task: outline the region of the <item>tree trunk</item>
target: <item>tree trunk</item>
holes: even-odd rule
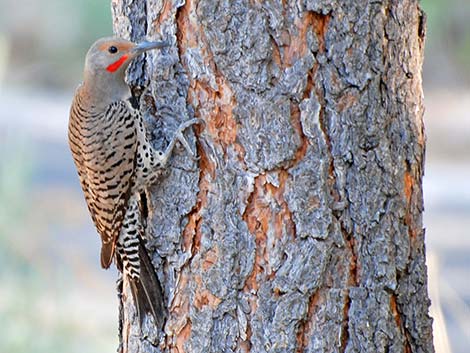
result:
[[[165,294],[168,319],[162,335],[147,321],[142,340],[129,289],[124,286],[121,310],[121,348],[123,352],[362,352],[433,352],[424,249],[422,182],[424,154],[423,105],[421,78],[424,38],[424,16],[416,0],[382,1],[299,0],[295,1],[203,0],[112,0],[115,34],[134,40],[168,38],[172,47],[151,53],[129,69],[129,81],[137,95],[143,95],[141,103],[155,146],[166,146],[178,124],[194,116],[206,122],[188,134],[201,159],[193,161],[184,149],[177,150],[165,175],[148,192],[148,243]]]

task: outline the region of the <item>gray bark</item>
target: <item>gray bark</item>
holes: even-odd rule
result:
[[[115,34],[134,40],[168,38],[172,47],[149,54],[129,69],[129,81],[136,94],[143,94],[142,106],[155,146],[165,146],[180,122],[194,116],[206,122],[188,135],[201,160],[193,162],[182,148],[176,153],[166,173],[148,192],[149,212],[147,234],[156,270],[163,285],[169,316],[163,334],[156,331],[149,321],[143,329],[145,338],[141,339],[130,292],[124,287],[121,310],[121,348],[127,352],[433,352],[424,246],[422,183],[424,156],[423,105],[421,78],[424,38],[424,16],[416,0],[382,1],[299,0],[295,1],[203,0],[112,0]]]

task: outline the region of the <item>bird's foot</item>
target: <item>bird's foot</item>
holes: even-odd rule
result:
[[[193,159],[197,159],[195,154],[190,147],[188,142],[184,136],[183,133],[187,128],[193,125],[200,123],[204,123],[203,120],[194,118],[190,120],[186,121],[180,125],[176,131],[174,136],[164,153],[159,152],[160,156],[161,165],[165,165],[167,161],[171,155],[174,147],[178,140],[189,153]]]
[[[204,121],[203,120],[194,118],[185,122],[179,126],[175,134],[174,139],[178,140],[188,152],[191,156],[193,159],[197,159],[196,153],[192,151],[187,140],[186,139],[183,134],[184,131],[189,127],[196,124],[204,123]]]

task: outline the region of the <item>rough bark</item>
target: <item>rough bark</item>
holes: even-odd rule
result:
[[[421,80],[425,18],[416,0],[364,1],[319,0],[315,1],[249,0],[112,0],[115,34],[134,40],[166,38],[172,42],[171,48],[151,53],[130,68],[129,81],[137,94],[143,94],[142,104],[155,146],[165,145],[180,122],[194,116],[206,122],[189,134],[201,160],[193,162],[183,149],[176,153],[166,174],[148,191],[148,236],[156,270],[164,288],[169,317],[163,334],[147,323],[142,340],[129,291],[124,287],[121,310],[121,350],[130,352],[433,352],[424,249],[422,182],[424,156],[423,107]]]

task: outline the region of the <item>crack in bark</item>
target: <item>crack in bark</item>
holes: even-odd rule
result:
[[[290,109],[292,125],[299,136],[301,143],[295,154],[293,160],[289,164],[289,166],[285,169],[290,169],[300,162],[305,156],[307,152],[309,141],[303,130],[301,120],[301,113],[300,108],[298,103],[291,99],[290,102]],[[307,74],[307,83],[303,93],[303,99],[308,99],[311,95],[311,93],[315,87],[314,78],[313,78],[319,66],[317,62]]]
[[[187,7],[190,0],[186,0],[183,5],[176,9],[175,19],[176,29],[176,43],[178,50],[178,55],[179,59],[183,64],[183,59],[185,48],[183,44],[187,34],[186,28],[188,13]],[[161,15],[160,15],[156,21],[160,21]],[[170,2],[166,1],[165,5]]]
[[[266,247],[266,242],[269,223],[269,215],[267,211],[269,205],[264,202],[263,198],[264,194],[262,189],[266,181],[264,175],[258,175],[254,180],[254,188],[247,200],[247,204],[242,218],[246,223],[251,234],[255,236],[256,242],[256,254],[252,272],[245,281],[244,290],[255,295],[259,287],[257,276],[266,272],[263,267],[262,264],[267,262]]]
[[[250,321],[247,321],[247,327],[246,336],[246,340],[242,340],[240,336],[239,339],[239,345],[240,349],[247,353],[250,352],[251,352],[252,345],[251,343],[252,331],[250,323]]]
[[[349,270],[348,283],[349,286],[359,286],[359,277],[358,273],[359,273],[358,257],[356,251],[356,247],[355,240],[352,234],[347,231],[343,222],[340,218],[336,218],[336,221],[340,223],[341,232],[346,243],[347,248],[350,252],[351,258]]]
[[[415,238],[417,235],[416,229],[412,223],[412,216],[411,212],[413,191],[415,182],[415,179],[408,167],[405,171],[403,180],[404,188],[404,192],[406,200],[404,223],[407,227],[410,238]]]
[[[274,37],[270,34],[271,44],[272,42],[273,47],[272,58],[277,65],[281,68],[285,68],[284,67],[282,60],[281,51]],[[274,83],[277,84],[277,82]]]
[[[276,171],[279,175],[279,185],[275,186],[268,181],[265,175],[258,175],[254,180],[254,187],[247,200],[247,205],[243,214],[242,218],[246,223],[251,234],[255,237],[256,247],[255,259],[252,272],[246,279],[243,291],[249,294],[248,302],[251,308],[251,313],[257,312],[257,293],[261,282],[274,281],[276,274],[276,270],[271,268],[269,264],[268,232],[273,231],[276,239],[281,239],[285,231],[295,237],[295,226],[292,219],[292,215],[284,198],[284,193],[286,182],[288,178],[288,171],[281,169]],[[274,297],[282,295],[278,288],[274,288]],[[247,341],[251,336],[251,330],[248,319],[248,326]]]
[[[291,100],[291,110],[290,108],[291,115],[291,119],[292,125],[299,136],[301,141],[300,146],[295,153],[293,160],[290,161],[288,169],[292,168],[304,158],[307,152],[309,141],[307,137],[304,133],[302,127],[300,115],[301,114],[299,104]]]
[[[321,76],[321,66],[325,64],[317,63],[309,76],[312,81],[312,87],[320,104],[319,121],[319,126],[326,144],[329,163],[328,174],[329,172],[329,178],[327,182],[330,195],[336,204],[346,201],[341,199],[341,193],[337,188],[337,184],[331,137],[329,135],[326,120],[325,106],[327,105],[325,97],[325,89]],[[333,222],[338,222],[344,239],[351,257],[349,269],[348,280],[348,285],[358,286],[358,260],[355,248],[355,240],[353,236],[348,233],[339,215],[343,212],[344,208],[331,207],[334,215]],[[317,55],[326,52],[325,36],[331,16],[312,12],[312,25],[319,42],[319,51]],[[339,338],[339,346],[340,352],[345,352],[349,338],[349,312],[351,301],[349,294],[349,289],[347,289],[343,309],[343,316]],[[338,103],[340,110],[346,109],[355,103],[356,99],[353,95],[343,95]]]
[[[343,309],[343,321],[341,326],[340,339],[340,352],[343,353],[346,351],[347,346],[349,339],[349,311],[351,303],[351,301],[349,293],[349,289],[346,290],[345,303]]]
[[[303,14],[303,18],[294,20],[298,33],[294,38],[291,33],[290,45],[286,46],[281,57],[282,68],[290,67],[299,59],[305,56],[306,51],[309,49],[307,43],[307,34],[309,29],[312,28],[317,36],[319,43],[319,49],[322,53],[325,49],[325,43],[324,38],[330,17],[330,15],[325,15],[317,13],[313,11],[308,11]]]
[[[326,15],[312,11],[309,11],[307,16],[311,16],[309,20],[317,37],[319,41],[319,52],[321,53],[325,52],[326,48],[325,40],[325,36],[328,26],[328,24],[331,18],[331,15],[327,14]]]
[[[411,353],[412,351],[411,347],[410,340],[411,339],[410,334],[406,328],[402,319],[402,315],[399,310],[399,306],[397,302],[397,296],[395,293],[391,293],[390,300],[390,310],[395,320],[395,322],[400,331],[404,336],[405,340],[405,353]]]
[[[167,20],[171,15],[173,2],[172,0],[163,0],[163,5],[159,12],[157,13],[159,14],[155,21],[151,25],[155,28],[160,28],[161,24]],[[178,16],[179,8],[177,8],[176,11],[176,17]],[[184,3],[180,8],[185,6]],[[188,0],[185,2],[190,1]]]
[[[215,173],[214,168],[209,161],[203,148],[200,143],[197,143],[198,156],[200,157],[199,164],[199,171],[200,169],[197,199],[196,204],[188,215],[188,223],[183,231],[183,246],[185,251],[190,251],[193,257],[199,250],[201,238],[201,213],[207,204],[207,195],[210,189],[210,182],[209,178],[212,179]]]
[[[418,35],[421,47],[422,50],[424,43],[424,42],[426,35],[426,27],[427,17],[425,13],[418,4],[419,19],[418,22]]]
[[[185,351],[184,346],[191,334],[192,323],[189,317],[187,319],[184,325],[181,329],[177,334],[176,341],[170,339],[168,335],[166,338],[166,345],[171,353],[184,353]]]
[[[310,296],[308,302],[308,306],[306,315],[304,319],[300,323],[299,321],[299,326],[297,332],[297,345],[295,353],[303,353],[308,346],[309,342],[309,333],[311,332],[313,320],[314,310],[316,306],[320,296],[319,290],[315,290]]]
[[[199,176],[198,189],[196,204],[191,211],[187,214],[188,222],[183,230],[182,239],[182,246],[184,251],[191,254],[181,268],[180,276],[171,307],[171,311],[175,314],[175,318],[173,327],[168,327],[169,334],[166,335],[166,342],[171,352],[185,352],[184,346],[191,336],[192,328],[192,324],[189,315],[189,303],[185,297],[185,290],[188,286],[187,271],[195,255],[199,252],[201,237],[201,213],[207,203],[207,195],[210,184],[208,180],[210,176],[215,174],[214,167],[207,156],[200,141],[200,137],[203,127],[196,126],[194,130],[196,136],[198,156],[200,157],[199,164]],[[180,62],[183,62],[184,51],[187,32],[185,26],[188,16],[188,7],[190,7],[190,1],[186,1],[183,5],[176,9],[175,19],[176,27],[176,42]],[[160,23],[168,17],[171,9],[171,1],[165,1],[164,6],[156,22]],[[178,328],[180,320],[175,319],[179,316],[182,316],[184,324]],[[190,96],[188,91],[187,98],[189,104]]]
[[[196,21],[195,8],[197,5],[192,2],[195,0],[187,0],[185,5],[178,9],[176,21],[178,25],[178,40],[180,51],[180,59],[187,72],[190,72],[185,59],[185,50],[189,48],[196,50],[200,53],[205,65],[210,70],[209,74],[213,74],[215,79],[216,88],[209,82],[198,77],[190,78],[190,85],[188,93],[189,101],[195,109],[195,115],[205,119],[207,133],[213,138],[215,143],[221,145],[225,154],[229,145],[239,152],[240,160],[243,160],[243,147],[236,142],[238,127],[231,110],[236,106],[236,100],[229,83],[218,69],[205,34],[203,26]]]
[[[247,200],[247,205],[243,214],[242,218],[246,223],[251,234],[255,236],[256,240],[256,255],[255,262],[252,273],[247,279],[245,283],[244,290],[250,292],[256,291],[259,287],[257,280],[257,276],[262,273],[271,281],[275,275],[275,271],[264,267],[269,264],[269,249],[266,248],[267,242],[266,242],[269,230],[273,228],[276,239],[280,239],[285,231],[295,237],[295,228],[291,212],[284,197],[284,193],[286,182],[288,178],[288,173],[285,169],[276,170],[279,174],[279,186],[272,185],[267,179],[265,175],[258,175],[254,180],[254,188]],[[276,206],[278,206],[280,210]]]
[[[184,352],[184,344],[190,338],[192,325],[189,315],[189,303],[184,300],[184,289],[188,284],[188,280],[184,277],[188,275],[184,271],[191,263],[195,255],[199,252],[202,233],[201,228],[202,212],[207,204],[207,197],[210,187],[210,183],[209,179],[215,175],[214,166],[210,163],[200,142],[197,145],[199,159],[199,170],[200,170],[197,200],[196,204],[187,216],[189,221],[183,231],[182,241],[183,251],[192,253],[182,267],[180,274],[183,278],[179,281],[178,286],[175,292],[176,294],[173,300],[172,311],[178,316],[178,312],[177,308],[181,307],[180,313],[186,317],[184,326],[180,329],[172,332],[173,334],[167,335],[167,344],[171,351]],[[206,301],[200,297],[194,300],[202,305]],[[172,343],[174,339],[169,338],[176,335],[176,344]],[[182,293],[183,298],[179,300],[179,293]],[[195,136],[200,136],[197,132]]]

